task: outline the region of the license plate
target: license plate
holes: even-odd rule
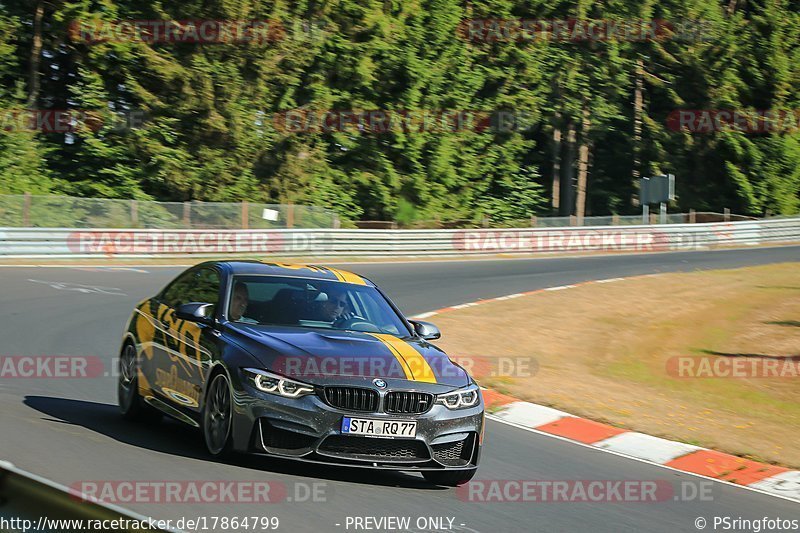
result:
[[[341,430],[343,434],[361,435],[379,437],[416,437],[417,421],[377,420],[343,417]]]

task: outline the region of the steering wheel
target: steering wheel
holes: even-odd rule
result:
[[[380,332],[380,328],[376,325],[370,322],[364,318],[359,316],[353,316],[346,319],[336,322],[336,326],[345,329],[367,332],[373,332],[377,333]]]

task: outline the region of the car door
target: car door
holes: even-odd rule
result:
[[[216,333],[213,327],[187,320],[178,319],[175,315],[177,308],[183,304],[193,302],[211,303],[213,307],[209,311],[209,319],[216,315],[220,299],[221,277],[218,271],[211,267],[199,267],[191,270],[178,278],[163,292],[156,319],[159,331],[155,344],[153,366],[150,378],[154,391],[177,407],[192,411],[198,411],[204,377],[211,362],[217,341]]]
[[[163,396],[154,386],[157,370],[170,369],[171,365],[169,356],[170,348],[175,343],[171,341],[170,329],[173,321],[174,308],[170,306],[168,302],[178,302],[180,298],[180,293],[186,290],[195,274],[195,269],[191,269],[181,274],[171,282],[159,294],[144,302],[139,309],[140,315],[137,321],[137,337],[141,345],[142,355],[139,362],[140,376],[140,393],[144,396],[152,395]]]

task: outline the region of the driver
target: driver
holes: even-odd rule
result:
[[[231,299],[230,312],[230,320],[240,322],[251,324],[258,324],[256,320],[243,316],[249,304],[249,292],[246,284],[242,282],[236,282]]]
[[[330,288],[325,291],[327,298],[321,302],[320,309],[320,313],[323,320],[333,323],[344,320],[348,318],[348,305],[346,292],[335,288]]]

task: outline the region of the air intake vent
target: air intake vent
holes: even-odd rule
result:
[[[291,450],[297,450],[311,447],[317,439],[316,437],[280,428],[276,428],[269,423],[261,419],[261,423],[262,445],[266,448],[271,448]]]
[[[434,459],[447,466],[463,466],[469,464],[473,450],[474,434],[462,440],[444,444],[436,444],[432,446]]]
[[[426,460],[430,458],[427,448],[423,442],[417,440],[397,439],[380,439],[350,436],[332,435],[327,438],[319,448],[319,452],[344,457],[350,456],[355,459],[362,459],[373,458],[390,461],[395,460]]]

